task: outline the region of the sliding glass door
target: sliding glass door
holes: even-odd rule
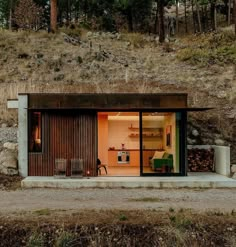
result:
[[[181,113],[171,112],[141,112],[141,122],[140,120],[141,129],[140,136],[141,134],[141,143],[140,147],[141,151],[141,175],[155,175],[153,174],[164,175],[179,174],[182,172],[180,164],[181,155],[185,155],[181,147],[180,128],[181,130]]]

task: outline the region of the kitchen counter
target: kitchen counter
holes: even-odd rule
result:
[[[111,166],[120,166],[124,167],[131,166],[140,166],[140,149],[116,149],[114,150],[108,150],[108,165]],[[150,158],[153,157],[154,154],[157,149],[143,149],[143,164],[144,166],[148,166],[150,165],[149,162]],[[117,156],[119,151],[129,152],[130,157],[130,161],[129,164],[122,164],[118,163],[118,156]]]

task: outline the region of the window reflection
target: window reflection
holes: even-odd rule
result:
[[[42,150],[41,134],[42,130],[41,125],[41,112],[34,112],[30,114],[30,129],[29,134],[30,132],[29,141],[29,151],[32,152],[41,152]]]

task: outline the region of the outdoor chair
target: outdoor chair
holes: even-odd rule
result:
[[[81,159],[71,159],[71,177],[77,178],[75,177],[79,178],[83,177],[83,160]]]
[[[66,159],[58,158],[56,159],[55,160],[54,176],[54,177],[63,178],[67,177],[66,176],[67,159],[66,161]]]

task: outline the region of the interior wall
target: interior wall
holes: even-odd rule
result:
[[[129,129],[131,126],[137,128],[139,128],[139,121],[133,120],[109,120],[108,123],[108,131],[109,135],[108,142],[108,147],[115,147],[115,149],[121,149],[122,147],[121,143],[125,144],[125,149],[139,149],[140,147],[139,141],[139,137],[129,137],[130,134],[136,132],[134,133],[139,133],[138,129],[135,131]]]
[[[101,161],[102,163],[107,164],[108,164],[108,116],[106,115],[98,115],[98,157]]]
[[[145,147],[145,149],[151,149],[158,150],[163,149],[163,136],[161,137],[144,137],[143,140],[143,144]],[[164,121],[162,120],[154,120],[150,121],[146,120],[143,120],[143,133],[148,132],[152,133],[159,132],[154,128],[162,128],[163,130],[164,125]],[[150,130],[146,131],[145,128],[150,128]]]
[[[164,143],[164,150],[169,153],[172,154],[173,154],[174,172],[179,172],[178,167],[176,165],[176,130],[176,115],[174,112],[173,114],[166,116],[165,115],[164,126],[164,133],[163,131],[164,139],[163,137]],[[168,146],[166,144],[166,132],[167,126],[171,126],[171,140],[170,144],[172,145]]]

